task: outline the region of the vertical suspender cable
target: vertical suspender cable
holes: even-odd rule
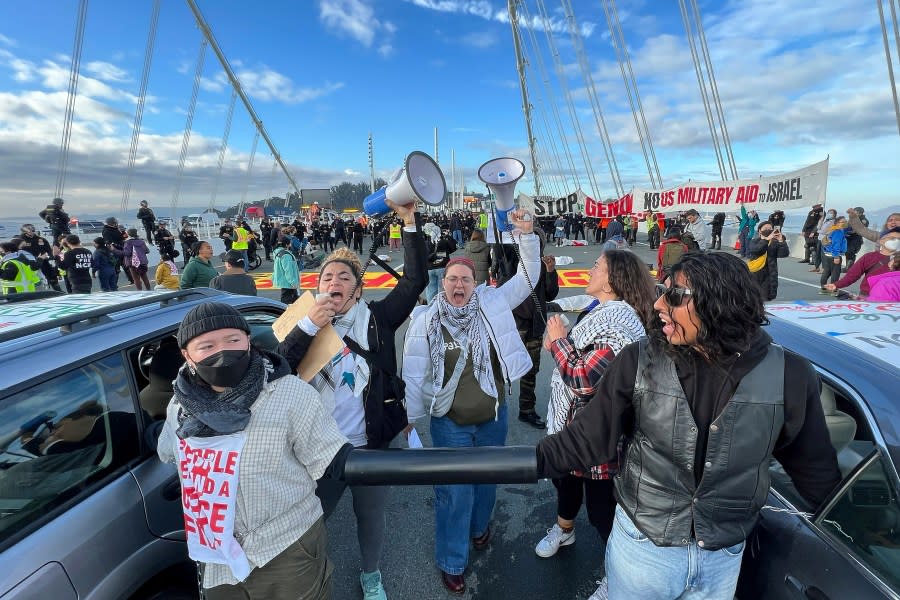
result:
[[[895,112],[898,128],[898,132],[900,132],[900,101],[898,101],[898,95],[895,80],[889,42],[887,26],[885,21],[882,0],[876,0],[878,7],[881,23],[883,36],[883,40],[886,57],[890,87],[893,97]],[[888,0],[891,4],[892,11],[893,9],[893,0]],[[898,45],[898,53],[900,53],[900,45]],[[894,19],[895,23],[896,26],[896,19]]]
[[[634,96],[638,109],[638,113],[643,127],[644,135],[646,140],[651,163],[656,176],[656,183],[660,189],[664,188],[656,157],[649,128],[646,120],[638,87],[633,71],[629,53],[625,41],[618,15],[617,5],[614,0],[609,0],[611,11],[621,44],[621,48]]]
[[[590,66],[581,36],[578,31],[575,15],[570,0],[562,0],[562,4],[565,11],[571,39],[577,55],[584,80],[588,96],[609,169],[611,178],[617,197],[624,196],[624,191],[614,153],[593,79]]]
[[[250,156],[248,162],[244,185],[238,211],[238,216],[243,215],[244,207],[251,179],[253,165],[254,165],[260,133],[256,129],[253,141]]]
[[[278,162],[273,155],[273,163],[269,178],[269,182],[267,198],[270,199],[274,197],[274,189],[276,181],[276,177],[278,168]],[[267,201],[267,207],[268,205],[268,200]]]
[[[70,142],[79,77],[84,34],[88,5],[88,0],[81,0],[79,6],[70,72],[67,100],[58,163],[57,177],[55,191],[55,197],[62,197],[64,192]]]
[[[131,183],[142,124],[142,117],[144,109],[154,48],[161,4],[161,0],[154,0],[151,15],[150,26],[145,51],[141,80],[132,130],[132,135],[128,158],[121,202],[121,211],[123,215],[128,209],[128,204],[130,199]]]
[[[711,113],[704,77],[700,64],[693,36],[693,33],[685,3],[685,0],[679,0],[679,4],[695,69],[697,79],[701,97],[710,130],[714,150],[722,179],[727,179],[726,171],[716,130]]]
[[[538,0],[537,5],[540,13],[549,50],[553,58],[559,84],[563,90],[563,94],[577,140],[580,153],[584,164],[589,185],[595,198],[600,196],[591,160],[583,134],[580,123],[569,89],[561,59],[554,40],[551,21],[542,0]]]
[[[525,119],[526,130],[532,162],[532,166],[535,194],[540,196],[540,183],[537,158],[535,150],[535,139],[532,131],[531,106],[528,97],[525,63],[521,47],[521,40],[516,8],[519,0],[508,0],[508,9],[512,31],[516,62],[522,99],[522,107]]]
[[[724,111],[718,91],[712,63],[698,6],[696,0],[690,0],[692,5],[702,52],[709,80],[713,101],[715,107],[723,142],[724,148],[731,174],[732,179],[736,180],[739,178],[725,119]]]
[[[532,28],[527,28],[533,56],[537,64],[543,85],[544,93],[547,99],[547,103],[550,107],[554,123],[557,129],[557,133],[560,140],[571,176],[576,188],[578,184],[578,176],[573,157],[567,139],[553,91],[551,86],[548,72],[546,68],[536,36]],[[526,13],[525,22],[530,22],[531,20],[527,13],[527,6],[523,4],[521,7]],[[550,137],[551,141],[556,138]]]
[[[214,179],[208,209],[214,209],[226,152],[227,150],[234,110],[236,103],[237,95],[236,91],[232,90],[229,106],[226,115],[225,126],[218,154],[216,175]]]
[[[175,187],[172,196],[170,205],[173,222],[178,222],[176,213],[185,163],[192,131],[192,123],[194,116],[205,59],[207,44],[205,36],[201,41],[196,66],[191,99],[188,108],[181,149],[176,175]]]

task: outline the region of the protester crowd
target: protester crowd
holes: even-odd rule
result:
[[[18,237],[2,244],[3,293],[65,288],[71,293],[116,290],[121,271],[137,289],[151,289],[150,268],[156,289],[210,287],[240,294],[257,294],[249,269],[263,257],[273,262],[273,283],[285,304],[296,300],[303,270],[318,272],[317,299],[273,353],[254,347],[245,318],[224,303],[207,302],[189,312],[176,337],[183,359],[157,446],[161,460],[182,464],[189,448],[227,447],[238,454],[240,467],[232,476],[241,500],[226,508],[227,548],[191,556],[201,563],[201,584],[208,599],[331,598],[326,522],[349,486],[361,558],[360,585],[365,600],[384,600],[391,571],[382,562],[390,488],[349,485],[342,479],[345,462],[361,449],[386,449],[426,420],[435,447],[467,448],[505,445],[513,406],[520,422],[548,432],[535,451],[540,476],[551,478],[557,491],[557,518],[533,549],[545,559],[575,541],[574,521],[583,503],[605,550],[605,577],[591,599],[676,598],[690,592],[704,598],[733,598],[745,546],[768,490],[768,463],[777,458],[809,505],[818,506],[841,478],[820,402],[818,376],[806,359],[783,352],[764,331],[764,302],[777,297],[778,261],[789,255],[781,211],[766,216],[740,209],[737,253],[722,247],[723,212],[707,223],[698,212],[591,219],[578,214],[539,220],[518,209],[510,215],[513,244],[486,244],[486,224],[470,212],[422,216],[411,206],[390,205],[394,213],[381,219],[327,219],[281,224],[264,218],[255,231],[246,220],[224,221],[218,234],[226,246],[224,273],[212,266],[213,248],[185,225],[174,235],[143,201],[137,215],[146,236],[109,218],[89,251],[69,229],[62,199],[56,199],[41,214],[53,231],[49,241],[26,224]],[[831,294],[862,279],[861,296],[900,301],[900,214],[892,214],[881,228],[871,230],[861,207],[842,215],[815,205],[803,226],[807,262],[821,271],[822,292]],[[465,593],[470,553],[491,546],[496,490],[495,485],[436,485],[434,562],[443,586],[451,593]],[[546,249],[593,230],[598,250],[584,295],[559,300],[556,262]],[[399,253],[405,267],[395,287],[380,301],[363,298],[363,267],[380,246]],[[336,333],[344,346],[306,382],[293,375],[322,330]],[[534,397],[542,349],[552,357],[551,398]],[[642,226],[657,258],[655,279],[632,250]],[[399,365],[396,332],[409,320]],[[859,256],[863,238],[876,242],[877,250]],[[150,266],[148,242],[159,249],[160,263]],[[579,313],[571,327],[557,312]],[[362,245],[366,235],[374,237],[368,255]],[[205,490],[190,490],[202,504]]]

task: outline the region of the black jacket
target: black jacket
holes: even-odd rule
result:
[[[137,211],[136,217],[141,220],[144,225],[152,225],[155,221],[155,215],[151,209],[147,207],[142,207]]]
[[[101,235],[108,245],[121,250],[124,245],[124,237],[118,227],[104,224]]]
[[[573,470],[587,470],[590,466],[617,461],[620,436],[629,437],[634,427],[632,403],[639,353],[639,343],[633,343],[622,350],[609,365],[592,400],[561,433],[545,437],[537,446],[538,474],[542,477],[559,477]],[[773,453],[793,481],[798,491],[813,505],[819,505],[841,480],[834,449],[831,445],[820,398],[820,384],[818,376],[807,360],[793,353],[785,352],[784,423]],[[678,352],[675,358],[676,371],[688,401],[699,435],[694,463],[698,480],[702,475],[710,424],[722,411],[741,378],[762,360],[772,337],[762,330],[748,350],[737,358],[712,366],[693,350],[685,349]]]
[[[422,232],[420,216],[416,213],[417,230],[414,234],[403,231],[404,271],[393,290],[383,299],[367,303],[371,314],[368,330],[368,346],[374,360],[367,360],[371,372],[369,382],[363,393],[368,448],[386,448],[391,442],[383,433],[386,407],[385,400],[394,399],[398,402],[404,398],[403,383],[398,374],[395,341],[396,331],[408,318],[427,285],[425,236]],[[296,369],[314,339],[296,326],[276,350]]]
[[[537,282],[530,282],[540,302],[540,309],[543,319],[537,312],[537,307],[531,295],[512,311],[518,331],[525,331],[528,339],[540,339],[543,335],[546,328],[547,303],[554,301],[560,291],[557,272],[550,273],[546,270],[546,266],[541,261],[540,274]],[[501,285],[515,274],[518,263],[518,257],[511,245],[503,244],[502,249],[505,259],[499,256],[499,252],[495,254],[498,266],[500,262],[505,263],[496,271],[501,274],[498,278],[498,286]]]
[[[788,245],[784,242],[775,241],[771,243],[757,236],[748,243],[748,253],[752,259],[761,256],[764,252],[768,253],[765,266],[752,274],[762,293],[764,301],[774,300],[777,296],[778,282],[778,259],[788,257],[790,252]]]

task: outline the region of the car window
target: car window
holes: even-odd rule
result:
[[[40,383],[35,386],[0,400],[0,543],[102,478],[138,456],[138,439],[133,400],[121,357],[118,353]]]
[[[241,311],[242,315],[246,318],[251,330],[250,336],[253,343],[256,347],[273,352],[277,349],[278,341],[272,330],[272,325],[279,316],[278,312],[254,309]]]
[[[830,532],[837,541],[847,547],[853,555],[896,591],[900,592],[900,506],[895,488],[886,468],[884,458],[879,454],[841,494],[835,503],[819,517],[818,524],[825,530]]]

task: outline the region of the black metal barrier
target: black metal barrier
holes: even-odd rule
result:
[[[350,452],[344,467],[344,480],[351,485],[435,485],[458,484],[521,483],[533,483],[538,480],[536,455],[534,446],[508,446],[503,447],[401,449],[375,450],[354,450]]]

